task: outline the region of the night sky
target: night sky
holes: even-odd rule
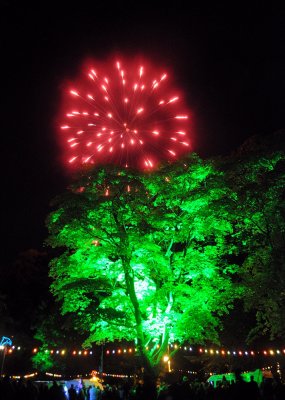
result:
[[[48,3],[37,8],[6,1],[1,3],[1,91],[2,97],[1,114],[2,184],[2,261],[14,259],[20,251],[33,247],[40,248],[47,234],[44,225],[51,198],[65,189],[69,179],[61,162],[62,155],[58,140],[56,127],[64,80],[76,78],[82,72],[82,63],[89,57],[100,60],[107,58],[115,52],[124,56],[141,55],[159,65],[169,67],[174,71],[178,86],[184,88],[191,115],[195,151],[204,157],[228,154],[253,134],[266,135],[284,127],[285,85],[285,39],[284,16],[276,9],[262,9],[261,2],[253,2],[245,9],[230,9],[221,5],[205,8],[193,6],[187,10],[175,2],[170,6],[148,6],[146,2],[134,2],[137,6],[130,6],[122,1],[115,7],[106,2],[99,2],[106,5],[94,6],[81,2],[73,6],[69,2],[63,10]]]

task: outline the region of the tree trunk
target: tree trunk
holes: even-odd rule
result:
[[[151,382],[155,382],[157,374],[154,367],[151,362],[148,354],[145,347],[145,340],[142,323],[143,322],[139,305],[135,290],[133,273],[132,269],[130,265],[130,261],[127,257],[123,257],[122,262],[124,270],[126,282],[127,291],[132,304],[136,323],[137,343],[138,350],[141,358],[142,364],[144,368],[144,376],[146,381]]]
[[[119,221],[118,219],[117,212],[113,212],[114,219],[118,228],[120,232],[120,242],[122,251],[121,254],[121,259],[125,277],[127,293],[131,301],[135,318],[136,323],[137,343],[139,353],[141,357],[142,364],[144,368],[144,377],[146,382],[155,383],[157,374],[154,367],[151,362],[146,350],[145,345],[146,342],[143,330],[143,321],[140,309],[138,300],[136,295],[134,281],[134,276],[132,268],[130,264],[131,257],[130,253],[128,237],[125,229]]]

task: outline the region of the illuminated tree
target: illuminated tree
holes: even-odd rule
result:
[[[50,216],[48,222],[50,233],[50,246],[63,248],[62,254],[51,262],[52,289],[57,299],[63,302],[62,313],[76,312],[82,323],[82,328],[90,333],[85,344],[119,340],[134,341],[146,369],[150,374],[160,362],[170,343],[217,341],[221,316],[228,311],[235,297],[241,293],[232,281],[232,276],[237,270],[226,258],[235,249],[227,243],[233,231],[223,202],[225,198],[231,195],[223,185],[223,176],[214,169],[212,165],[193,157],[174,166],[167,166],[154,173],[145,175],[115,168],[88,170],[74,183],[66,195],[56,201],[56,210]]]
[[[32,361],[34,366],[38,370],[42,372],[46,372],[47,371],[55,365],[54,359],[52,357],[46,345],[43,345],[37,353],[32,357]]]

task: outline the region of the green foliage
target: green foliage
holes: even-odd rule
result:
[[[257,326],[250,332],[249,340],[253,340],[259,334],[269,335],[271,339],[278,337],[284,337],[285,331],[285,320],[283,310],[285,306],[285,211],[284,195],[285,181],[285,153],[280,151],[271,151],[274,146],[274,137],[265,145],[255,143],[253,139],[238,153],[228,160],[224,167],[227,171],[226,176],[228,185],[235,194],[230,206],[235,227],[234,235],[242,262],[241,277],[246,287],[244,302],[247,310],[254,310],[256,314]]]
[[[51,369],[54,365],[54,363],[51,355],[46,346],[42,346],[38,351],[32,358],[32,361],[34,366],[38,371],[45,372]]]
[[[165,166],[155,173],[143,175],[127,170],[122,171],[114,168],[90,170],[78,179],[66,194],[55,202],[56,211],[51,214],[48,220],[50,234],[49,245],[65,249],[60,256],[52,260],[50,274],[53,280],[52,290],[57,299],[62,301],[62,313],[75,313],[82,322],[82,329],[90,333],[85,345],[117,340],[135,340],[139,351],[149,365],[155,365],[159,363],[169,343],[189,341],[199,343],[206,341],[217,342],[221,316],[228,312],[234,299],[241,295],[242,288],[234,283],[232,278],[238,267],[229,261],[228,255],[236,251],[230,239],[233,234],[233,228],[225,199],[233,195],[225,186],[223,175],[215,170],[210,162],[202,162],[196,155],[173,166]],[[145,352],[146,345],[151,349]]]

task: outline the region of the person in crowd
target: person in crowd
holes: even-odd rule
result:
[[[79,386],[77,391],[72,383],[69,389],[65,394],[62,384],[54,381],[50,387],[45,383],[39,383],[24,379],[12,380],[8,377],[5,377],[0,380],[0,400],[248,400],[285,400],[285,386],[279,378],[266,380],[265,379],[259,387],[251,376],[250,382],[244,382],[238,372],[236,376],[236,381],[232,382],[223,379],[214,388],[209,382],[191,381],[185,377],[179,382],[169,385],[163,382],[157,387],[149,383],[142,384],[140,383],[135,386],[119,383],[116,385],[110,385],[106,384],[102,392],[93,386],[89,386],[87,390],[82,383]]]
[[[254,377],[252,376],[250,376],[250,381],[248,385],[248,391],[249,395],[252,400],[258,400],[260,398],[259,393],[259,389],[257,384],[254,380]]]
[[[70,388],[68,390],[69,400],[77,400],[77,394],[75,388],[74,389],[74,384],[71,384]]]

